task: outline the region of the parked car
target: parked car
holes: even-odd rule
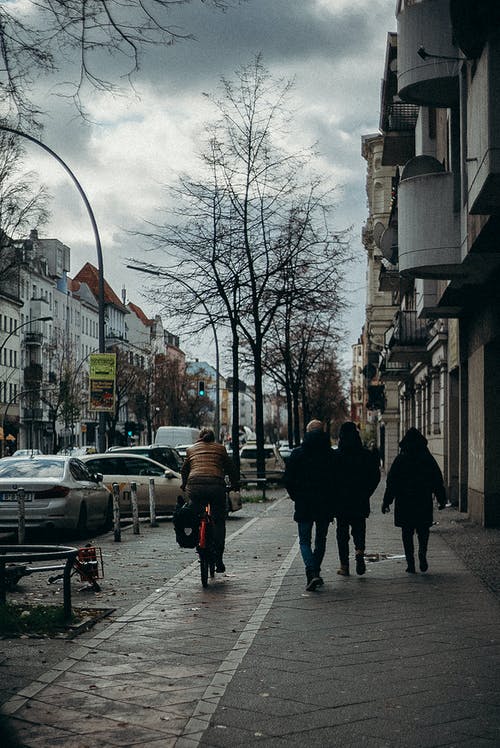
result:
[[[108,448],[107,453],[111,452],[115,453],[140,455],[148,457],[153,460],[160,463],[166,467],[170,468],[176,472],[179,472],[182,466],[183,458],[175,448],[167,446],[154,445],[149,445],[125,447],[115,446]]]
[[[283,459],[278,449],[275,445],[266,444],[264,447],[265,469],[267,480],[273,482],[281,482],[283,478],[285,468]],[[257,478],[257,445],[253,442],[248,442],[240,448],[240,474],[242,479],[249,480],[253,478]]]
[[[102,484],[102,476],[93,474],[79,459],[62,455],[35,455],[28,458],[24,456],[4,458],[0,463],[0,527],[14,529],[18,527],[18,490],[23,489],[25,493],[26,528],[51,528],[76,531],[81,538],[91,529],[110,529],[112,525],[113,511],[111,492]]]
[[[279,452],[285,464],[288,460],[290,456],[293,449],[293,448],[287,445],[283,445],[279,447]]]
[[[43,455],[42,451],[38,449],[34,449],[30,448],[31,449],[19,449],[14,452],[12,456],[13,457],[29,457],[37,455]]]
[[[182,460],[184,460],[186,456],[187,449],[192,446],[194,446],[190,443],[188,444],[183,444],[177,445],[175,449],[180,456]]]
[[[130,483],[135,482],[137,486],[137,494],[139,514],[149,514],[149,482],[152,477],[155,483],[155,501],[157,514],[171,514],[175,510],[178,498],[183,496],[180,473],[145,456],[139,455],[115,452],[108,452],[103,454],[85,456],[81,458],[91,472],[102,474],[105,485],[112,491],[112,483],[117,483],[120,488],[120,512],[125,515],[131,514],[130,493]]]

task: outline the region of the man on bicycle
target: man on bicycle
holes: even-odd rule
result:
[[[225,476],[229,476],[230,490],[238,490],[238,477],[235,467],[224,446],[216,442],[213,429],[203,428],[200,432],[199,437],[195,444],[187,449],[186,457],[181,470],[182,482],[182,490],[186,490],[188,500],[201,514],[207,504],[210,504],[212,517],[214,521],[214,533],[217,552],[216,565],[216,571],[220,573],[225,572],[225,566],[223,560],[226,528],[225,524],[226,514],[226,485]]]

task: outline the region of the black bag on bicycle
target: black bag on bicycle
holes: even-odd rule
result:
[[[198,512],[194,509],[192,505],[186,503],[176,508],[173,515],[173,524],[178,545],[183,548],[193,548],[197,546],[199,539],[199,528],[200,518]]]

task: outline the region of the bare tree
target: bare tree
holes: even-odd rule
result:
[[[36,174],[23,171],[23,150],[15,136],[0,133],[0,290],[12,296],[19,295],[19,273],[23,258],[24,239],[29,229],[41,226],[48,220],[48,212],[47,208],[48,194],[44,186],[36,186]]]
[[[64,65],[68,94],[73,99],[79,111],[83,112],[82,95],[85,86],[106,91],[118,89],[114,81],[133,76],[139,69],[144,50],[153,45],[171,46],[176,41],[193,39],[193,35],[171,22],[170,12],[179,5],[188,4],[192,0],[28,0],[23,3],[0,3],[0,58],[2,62],[0,77],[0,99],[23,124],[35,124],[43,113],[34,106],[31,96],[32,86],[41,75],[56,74]],[[205,5],[224,10],[242,0],[201,0]],[[114,73],[107,74],[109,57],[113,59]]]
[[[332,349],[326,349],[321,357],[310,372],[304,387],[304,400],[303,404],[306,422],[312,417],[321,419],[326,425],[329,434],[337,433],[340,426],[348,417],[348,399],[342,374],[335,353]]]
[[[332,316],[338,305],[337,298],[345,243],[329,229],[327,199],[329,192],[322,187],[325,178],[303,177],[311,151],[287,150],[278,143],[284,141],[290,117],[286,104],[291,87],[290,81],[273,79],[258,56],[254,62],[238,71],[234,82],[222,79],[222,96],[214,98],[218,116],[207,130],[207,146],[201,157],[207,170],[199,179],[184,177],[173,194],[176,202],[173,212],[178,222],[170,221],[145,233],[154,248],[162,248],[168,258],[166,266],[161,267],[161,274],[171,278],[174,286],[176,274],[194,290],[189,300],[180,300],[181,313],[191,318],[194,313],[200,315],[200,298],[204,307],[209,306],[212,320],[230,327],[233,351],[233,380],[237,388],[239,380],[240,339],[251,353],[251,366],[254,376],[258,475],[264,475],[263,361],[265,341],[274,331],[275,322],[295,287],[300,289],[303,300],[306,286],[295,274],[307,279],[309,292],[321,288],[318,270],[322,272],[323,293]],[[233,411],[233,430],[239,426]],[[329,272],[324,275],[325,262],[330,262]]]

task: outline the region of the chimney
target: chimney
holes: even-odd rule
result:
[[[126,298],[127,294],[126,293],[126,288],[124,284],[122,287],[121,295],[122,297],[122,302],[125,307],[126,304]]]

